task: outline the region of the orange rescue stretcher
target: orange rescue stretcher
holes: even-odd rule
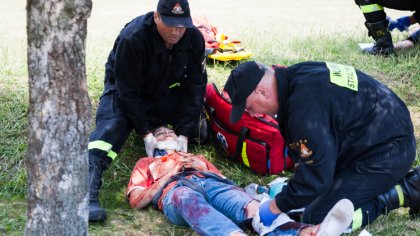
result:
[[[243,47],[240,46],[241,42],[236,40],[229,40],[227,36],[223,34],[218,32],[217,28],[209,23],[206,17],[201,17],[199,18],[193,18],[193,22],[195,26],[199,29],[203,36],[205,41],[206,55],[210,58],[221,61],[235,61],[244,60],[249,58],[253,55],[250,53],[245,51]]]

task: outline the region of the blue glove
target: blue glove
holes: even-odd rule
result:
[[[396,26],[398,30],[402,32],[403,31],[408,29],[408,28],[411,24],[409,16],[405,16],[405,17],[398,18],[396,21],[398,22]]]
[[[391,31],[395,29],[396,28],[397,28],[398,21],[391,18],[387,16],[387,18],[385,19],[387,19],[389,23],[388,24],[388,30]]]
[[[275,214],[270,211],[269,207],[270,203],[274,200],[270,200],[261,204],[259,208],[259,214],[261,222],[265,225],[263,226],[270,226],[273,222],[279,215],[280,214]]]

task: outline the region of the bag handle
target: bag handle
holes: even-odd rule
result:
[[[249,129],[245,127],[242,127],[240,132],[238,136],[238,140],[237,140],[235,152],[234,157],[235,158],[241,157],[242,150],[243,146],[243,142],[245,138],[249,131]]]

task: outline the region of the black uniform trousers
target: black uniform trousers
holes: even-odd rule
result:
[[[404,0],[406,1],[400,0],[355,0],[355,3],[360,7],[376,4],[380,5],[380,6],[392,9],[398,10],[402,10],[415,11],[415,17],[418,22],[419,22],[418,16],[419,8],[418,0]],[[362,11],[363,13],[367,23],[373,23],[386,20],[386,15],[384,11],[385,10]]]
[[[94,147],[89,147],[89,161],[93,158],[97,160],[101,160],[107,156],[114,160],[117,154],[120,150],[133,129],[129,122],[128,118],[119,107],[117,101],[117,92],[114,90],[107,90],[101,97],[96,116],[96,126],[90,137],[89,145],[96,142],[101,144]],[[158,101],[152,102],[148,101],[138,105],[144,107],[150,125],[156,127],[166,124],[170,124],[176,127],[176,111],[179,94],[178,89],[167,96],[162,96]]]
[[[416,146],[414,136],[409,136],[398,142],[393,143],[394,147],[391,151],[357,162],[351,166],[336,171],[333,184],[331,188],[306,207],[303,216],[303,223],[319,224],[324,219],[330,209],[341,199],[346,198],[353,202],[355,209],[355,214],[353,219],[352,228],[355,229],[362,227],[373,221],[379,216],[386,213],[387,207],[380,203],[377,196],[386,192],[395,186],[399,180],[403,178],[411,168],[415,158]]]

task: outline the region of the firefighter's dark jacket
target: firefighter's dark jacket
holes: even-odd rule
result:
[[[299,164],[286,188],[275,198],[278,207],[283,212],[304,207],[329,189],[333,185],[334,173],[339,171],[379,157],[388,158],[403,152],[409,142],[414,136],[413,126],[406,105],[388,88],[361,71],[356,70],[358,81],[358,92],[339,86],[330,81],[330,72],[324,62],[305,62],[285,68],[275,68],[275,75],[278,83],[279,103],[278,122],[285,137],[289,155]]]
[[[195,28],[187,28],[184,35],[178,43],[170,50],[166,48],[158,32],[153,17],[153,11],[134,19],[123,28],[115,42],[106,64],[105,87],[104,94],[111,90],[117,90],[118,104],[127,117],[137,133],[146,135],[149,131],[145,107],[162,97],[167,96],[174,90],[179,90],[179,95],[177,106],[177,121],[176,134],[189,136],[197,124],[204,96],[207,79],[205,64],[204,40],[200,31]]]

